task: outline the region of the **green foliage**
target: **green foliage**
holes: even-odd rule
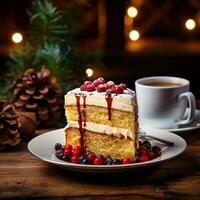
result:
[[[79,80],[80,82],[82,77],[82,72],[85,68],[86,64],[97,64],[103,55],[97,51],[92,50],[87,53],[81,53],[77,51],[74,43],[73,36],[73,29],[75,24],[76,16],[76,11],[80,9],[76,1],[72,1],[68,9],[64,12],[59,11],[56,6],[53,5],[52,2],[45,0],[33,0],[32,3],[32,7],[28,14],[30,17],[30,24],[27,31],[25,35],[25,43],[21,45],[17,45],[15,50],[10,53],[10,61],[8,62],[10,69],[10,75],[14,74],[14,78],[17,74],[21,74],[28,68],[33,68],[40,70],[43,65],[50,69],[53,75],[55,75],[63,90],[63,93],[79,84]]]

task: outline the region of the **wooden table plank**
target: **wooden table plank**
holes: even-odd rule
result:
[[[184,154],[155,167],[146,169],[142,171],[128,173],[108,175],[90,175],[71,172],[43,162],[31,155],[28,151],[25,143],[21,144],[10,152],[0,152],[0,199],[5,199],[9,198],[14,199],[19,198],[19,199],[28,197],[44,199],[92,199],[96,198],[101,199],[120,199],[124,198],[129,199],[174,199],[178,198],[185,199],[200,199],[200,130],[192,133],[182,134],[182,136],[186,139],[188,146]]]

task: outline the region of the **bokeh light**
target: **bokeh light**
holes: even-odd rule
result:
[[[196,22],[192,19],[187,19],[185,23],[185,25],[186,29],[191,30],[193,30],[196,26]]]
[[[128,16],[133,18],[137,16],[138,12],[137,8],[134,7],[132,6],[128,8],[127,12]]]
[[[12,37],[12,41],[15,43],[20,43],[23,39],[23,37],[21,33],[17,32],[15,33],[13,33]]]
[[[135,41],[139,39],[140,35],[138,31],[136,30],[132,30],[129,34],[129,38],[133,41]]]
[[[89,68],[87,68],[86,71],[87,76],[90,77],[93,75],[93,69]]]

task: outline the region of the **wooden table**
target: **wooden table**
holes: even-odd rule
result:
[[[196,199],[194,200],[200,199],[200,130],[188,133],[180,134],[188,143],[187,150],[180,156],[157,166],[156,167],[137,172],[109,175],[92,175],[73,173],[48,164],[36,158],[29,153],[27,149],[27,144],[23,143],[11,151],[9,152],[0,152],[0,199],[55,199],[95,199],[110,199],[114,200],[119,199],[132,199],[136,200],[145,199]]]

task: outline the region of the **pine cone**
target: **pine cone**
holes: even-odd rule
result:
[[[55,77],[51,75],[50,71],[44,67],[38,72],[31,68],[25,71],[25,72],[21,77],[17,78],[13,85],[14,105],[18,111],[24,111],[35,112],[36,116],[37,124],[43,124],[51,119],[57,119],[61,116],[62,110],[60,104],[60,96],[61,90],[59,85]]]
[[[5,149],[6,146],[8,145],[13,146],[19,143],[20,142],[19,125],[18,117],[15,111],[15,107],[9,104],[5,101],[0,99],[0,150]]]

